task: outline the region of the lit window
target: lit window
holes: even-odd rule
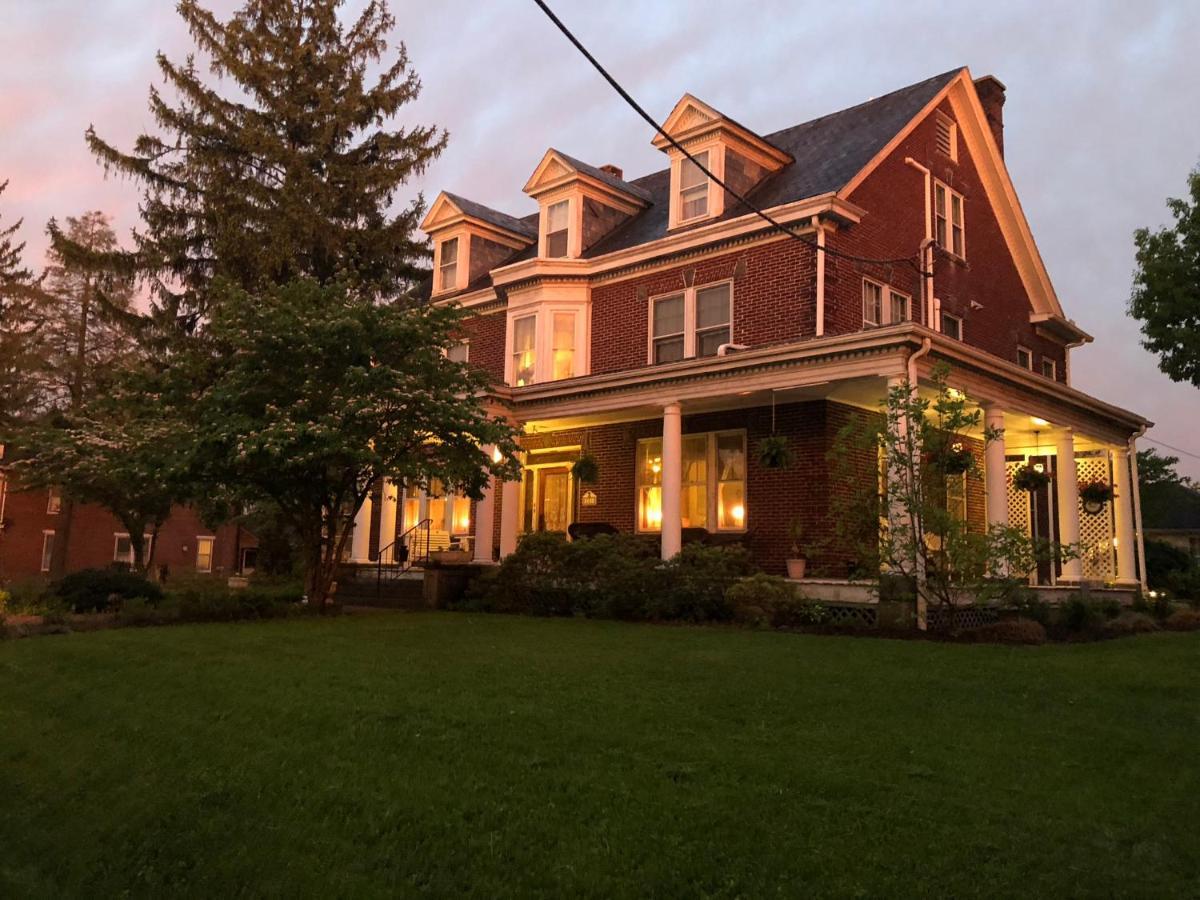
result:
[[[553,314],[552,355],[552,379],[557,380],[571,378],[574,374],[575,328],[576,317],[574,313],[561,313],[557,312]]]
[[[656,299],[653,304],[653,363],[675,362],[684,358],[685,344],[685,299],[683,294]]]
[[[889,322],[893,324],[901,322],[909,321],[911,317],[911,298],[908,296],[889,289],[890,313],[890,317]]]
[[[550,205],[547,209],[546,242],[546,256],[550,258],[556,258],[567,257],[569,250],[568,236],[569,232],[569,200],[564,200]]]
[[[1031,371],[1033,370],[1033,357],[1032,353],[1029,349],[1022,347],[1017,347],[1017,362],[1021,367]]]
[[[466,342],[461,342],[452,345],[446,349],[445,355],[448,360],[459,363],[466,363],[469,358],[469,344]]]
[[[452,519],[450,530],[453,535],[468,535],[471,530],[471,502],[469,498],[460,494],[454,494],[451,504],[451,511]]]
[[[1042,375],[1052,380],[1056,379],[1056,365],[1055,361],[1043,358],[1041,366],[1042,368]]]
[[[680,162],[680,221],[686,221],[707,215],[709,183],[706,175],[691,159],[683,158]],[[705,168],[709,168],[709,154],[707,150],[693,155],[696,161]]]
[[[726,531],[743,531],[746,526],[746,440],[743,431],[684,435],[682,442],[680,514],[682,527]],[[662,438],[639,440],[637,455],[637,531],[660,532],[662,520]]]
[[[868,280],[863,281],[863,318],[864,324],[873,326],[881,324],[883,309],[883,286]]]
[[[410,482],[405,485],[404,497],[402,530],[406,532],[415,527],[421,520],[420,510],[421,502],[421,488],[416,482]]]
[[[962,321],[959,317],[946,313],[941,313],[942,332],[948,337],[958,340],[962,340]]]
[[[212,571],[214,544],[216,540],[212,537],[197,537],[196,571],[202,573],[208,573]]]
[[[722,345],[730,342],[731,310],[730,285],[726,283],[696,290],[696,355],[700,357],[715,356]]]
[[[450,238],[441,242],[439,270],[439,288],[442,292],[457,288],[457,260],[458,238]]]
[[[60,489],[53,487],[48,490],[47,508],[46,511],[48,515],[56,515],[61,512],[62,500],[62,495]]]
[[[942,248],[960,257],[965,257],[964,216],[964,204],[963,197],[940,182],[934,182],[934,208],[936,241]]]
[[[53,551],[55,533],[51,530],[43,531],[43,541],[40,570],[42,572],[49,572],[51,567],[51,562]]]
[[[533,383],[536,357],[535,349],[536,335],[536,316],[527,316],[514,320],[513,326],[513,384],[518,387]]]
[[[431,520],[429,528],[433,531],[446,531],[447,500],[446,500],[444,484],[441,480],[433,477],[430,481],[427,496],[427,517]]]

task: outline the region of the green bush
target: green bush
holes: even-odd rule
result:
[[[781,577],[759,573],[738,581],[728,588],[725,596],[731,610],[733,620],[742,624],[757,626],[773,625],[778,610],[791,607],[798,599],[796,588],[792,583]]]
[[[1193,631],[1200,630],[1200,611],[1190,610],[1178,610],[1165,619],[1164,627],[1173,631]]]
[[[1045,628],[1051,625],[1053,618],[1053,608],[1041,599],[1035,590],[1027,587],[1016,592],[1012,596],[1012,608],[1017,612],[1017,617],[1036,621]]]
[[[1081,635],[1098,632],[1107,618],[1100,606],[1089,597],[1079,594],[1072,594],[1061,606],[1055,623],[1059,629],[1071,635]]]
[[[67,575],[51,586],[51,594],[76,613],[103,611],[128,599],[143,598],[152,603],[161,601],[163,593],[159,586],[134,573],[119,569],[84,569]]]
[[[963,631],[964,639],[981,643],[994,643],[1024,645],[1043,645],[1047,639],[1047,632],[1044,626],[1036,620],[1025,618],[1003,619],[1003,620]]]
[[[1146,613],[1129,610],[1122,613],[1115,618],[1107,622],[1103,627],[1104,633],[1109,636],[1117,637],[1159,631],[1159,626],[1155,619]]]
[[[650,598],[649,618],[654,620],[699,622],[728,621],[733,618],[733,610],[725,595],[727,590],[736,582],[755,573],[757,569],[748,551],[741,546],[721,547],[710,547],[699,544],[689,544],[665,565],[665,586]]]

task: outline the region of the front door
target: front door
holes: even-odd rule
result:
[[[572,482],[569,465],[557,466],[543,466],[525,469],[522,487],[522,530],[526,533],[537,531],[559,531],[565,533],[572,520]]]

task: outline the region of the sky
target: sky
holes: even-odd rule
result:
[[[1096,339],[1071,355],[1074,387],[1139,413],[1157,423],[1147,437],[1182,449],[1180,470],[1200,479],[1200,390],[1171,382],[1139,344],[1136,323],[1124,315],[1134,266],[1133,231],[1170,222],[1164,199],[1185,194],[1187,172],[1200,163],[1200,4],[1194,0],[1121,2],[1024,0],[942,3],[661,0],[551,0],[557,13],[650,112],[661,120],[686,90],[762,134],[840,109],[958,66],[968,65],[974,75],[993,74],[1006,84],[1005,160],[1065,312]],[[446,0],[430,3],[392,1],[397,39],[404,41],[425,88],[405,118],[443,126],[451,133],[447,151],[413,187],[431,200],[444,188],[519,216],[537,209],[521,188],[549,146],[596,164],[615,163],[631,178],[664,168],[664,156],[651,147],[651,133],[528,0]],[[46,221],[97,208],[110,214],[121,236],[137,224],[138,187],[129,181],[106,176],[83,144],[87,125],[123,149],[153,124],[147,109],[147,88],[160,80],[154,61],[157,50],[181,60],[191,44],[170,0],[0,0],[0,181],[11,180],[0,202],[5,225],[23,216],[28,263],[43,263]],[[238,0],[209,0],[218,15],[232,12]],[[347,0],[348,16],[363,0]]]

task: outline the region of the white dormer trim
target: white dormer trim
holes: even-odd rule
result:
[[[435,297],[463,289],[468,285],[470,248],[470,231],[462,226],[439,233],[434,241],[433,276],[434,280],[431,296]],[[441,268],[443,247],[446,242],[455,238],[458,242],[455,272],[456,277],[454,285],[442,285],[441,280]]]
[[[439,297],[466,288],[470,281],[472,236],[515,250],[521,250],[535,242],[529,235],[509,230],[466,213],[443,191],[435,200],[420,226],[430,237],[434,245],[432,297]],[[457,238],[458,242],[455,285],[444,287],[441,283],[441,256],[444,242]]]
[[[683,203],[681,179],[682,167],[687,158],[677,151],[671,149],[669,230],[702,222],[716,218],[723,214],[725,193],[712,179],[708,179],[708,190],[707,209],[704,215],[683,219],[682,207]],[[680,142],[692,156],[708,152],[707,169],[719,179],[724,180],[725,162],[725,146],[715,135],[690,143]]]

